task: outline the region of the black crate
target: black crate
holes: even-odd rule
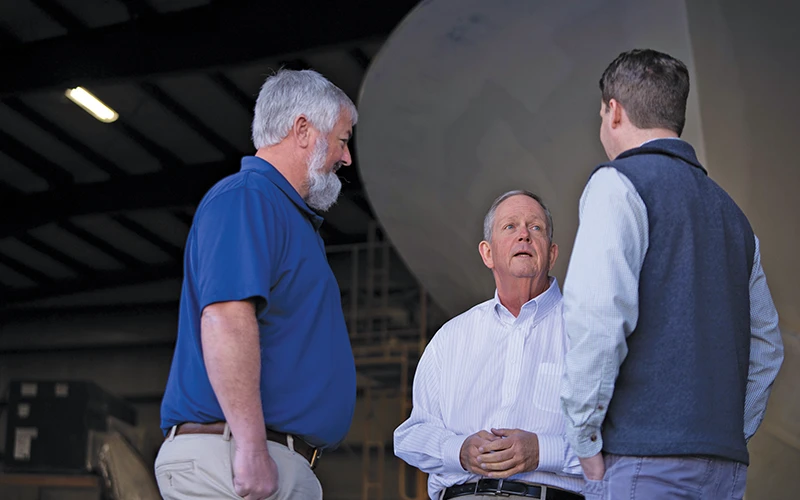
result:
[[[92,382],[78,381],[17,381],[10,382],[5,468],[9,471],[28,472],[54,472],[77,473],[86,472],[90,463],[92,431],[106,432],[110,416],[131,425],[136,425],[136,411],[129,403],[108,393]]]

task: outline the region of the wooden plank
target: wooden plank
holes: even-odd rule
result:
[[[100,486],[100,477],[93,475],[64,475],[42,474],[1,473],[0,473],[0,485],[26,486],[49,487],[88,488],[95,488]]]

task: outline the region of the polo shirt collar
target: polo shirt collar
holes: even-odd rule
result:
[[[325,220],[309,207],[296,190],[274,166],[262,158],[255,156],[244,156],[241,162],[241,171],[251,170],[259,172],[266,177],[287,196],[300,211],[309,219],[317,231]]]

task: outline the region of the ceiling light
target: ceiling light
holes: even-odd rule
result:
[[[119,117],[118,113],[109,107],[88,91],[82,87],[70,88],[64,93],[67,97],[93,116],[98,120],[105,123],[110,123],[116,121]]]

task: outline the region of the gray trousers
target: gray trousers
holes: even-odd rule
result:
[[[651,500],[670,499],[703,500],[742,499],[745,491],[747,468],[745,464],[728,460],[709,457],[682,456],[668,457],[645,457],[625,456],[606,454],[604,458],[606,470],[604,477],[601,481],[587,480],[583,493],[587,500]]]

